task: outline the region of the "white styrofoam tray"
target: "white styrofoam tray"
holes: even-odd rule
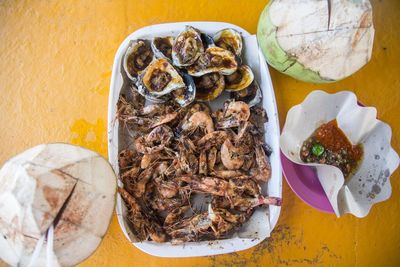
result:
[[[280,133],[277,109],[273,87],[267,65],[257,45],[256,38],[242,28],[232,24],[219,22],[180,22],[155,25],[144,27],[129,35],[122,43],[117,51],[113,66],[110,90],[108,112],[108,150],[109,160],[118,176],[119,127],[118,122],[115,118],[116,114],[116,106],[124,80],[121,71],[121,61],[130,40],[151,38],[155,36],[165,36],[169,35],[176,36],[184,29],[186,25],[190,25],[210,35],[224,28],[232,28],[240,32],[245,40],[244,61],[252,67],[259,65],[258,69],[253,69],[256,78],[262,88],[263,98],[262,103],[268,114],[269,121],[266,125],[266,141],[273,150],[270,160],[272,169],[272,177],[263,187],[263,192],[270,196],[281,197],[282,193],[282,175],[279,151],[279,139]],[[193,242],[178,245],[169,243],[139,242],[132,242],[129,228],[123,216],[126,212],[126,207],[118,193],[116,211],[120,225],[126,237],[139,249],[149,254],[162,257],[189,257],[221,254],[243,250],[256,245],[268,237],[278,220],[280,212],[280,207],[274,206],[262,209],[257,209],[249,221],[243,226],[244,230],[229,239],[213,241]],[[245,47],[248,40],[249,47]],[[122,186],[121,180],[118,186]],[[254,57],[248,58],[250,54]]]

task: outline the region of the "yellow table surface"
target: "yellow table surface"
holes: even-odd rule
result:
[[[0,115],[1,135],[0,142],[0,163],[30,147],[41,143],[62,141],[81,145],[107,156],[107,104],[112,64],[117,48],[127,35],[143,26],[165,22],[186,21],[223,21],[238,25],[255,34],[259,15],[267,1],[220,1],[214,0],[144,1],[30,1],[2,0],[0,4]],[[400,172],[398,171],[391,177],[393,192],[390,199],[373,207],[367,218],[359,219],[349,214],[339,219],[332,215],[316,211],[297,198],[284,181],[283,186],[284,203],[278,224],[270,238],[259,245],[245,251],[219,256],[179,259],[166,259],[150,256],[137,249],[126,240],[114,216],[106,237],[98,250],[80,266],[261,266],[400,266],[400,209],[399,200]],[[374,106],[378,109],[378,116],[392,126],[393,134],[392,145],[400,152],[399,136],[400,132],[399,108],[400,104],[400,0],[377,0],[372,2],[376,32],[372,59],[364,68],[349,78],[333,84],[319,85],[300,82],[271,69],[272,76],[282,127],[289,107],[301,102],[308,93],[317,88],[333,92],[345,89],[354,91],[364,104]]]

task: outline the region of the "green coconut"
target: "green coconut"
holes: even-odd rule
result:
[[[372,17],[372,8],[369,0],[272,0],[264,9],[259,20],[257,32],[258,43],[268,63],[277,70],[294,78],[308,82],[319,83],[332,82],[346,78],[356,72],[370,60],[372,51],[374,32]]]

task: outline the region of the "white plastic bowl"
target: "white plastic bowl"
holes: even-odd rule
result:
[[[272,176],[268,183],[263,186],[263,192],[271,196],[282,197],[282,174],[279,153],[279,139],[280,131],[275,97],[269,72],[266,64],[257,44],[255,37],[243,29],[233,24],[218,22],[181,22],[155,25],[144,27],[129,35],[121,44],[115,56],[110,87],[108,122],[108,148],[109,160],[117,174],[119,173],[118,164],[118,122],[115,118],[116,112],[116,105],[123,83],[123,78],[121,74],[121,60],[130,40],[141,38],[145,39],[160,36],[170,35],[175,36],[184,29],[186,25],[190,25],[202,31],[211,35],[225,28],[232,28],[241,32],[244,39],[248,39],[248,46],[245,45],[244,57],[252,55],[246,63],[251,66],[262,89],[263,97],[263,105],[269,115],[269,121],[266,125],[266,141],[271,147],[273,152],[270,158],[272,169]],[[281,208],[273,205],[266,209],[257,209],[247,224],[243,225],[244,231],[241,235],[229,239],[213,241],[193,242],[177,245],[169,243],[139,242],[133,242],[130,237],[130,232],[123,215],[126,210],[125,204],[118,194],[116,210],[120,225],[126,237],[139,249],[151,255],[163,257],[189,257],[222,254],[243,250],[255,246],[268,237],[278,220]],[[118,186],[122,186],[121,180]],[[254,66],[259,66],[255,70]]]

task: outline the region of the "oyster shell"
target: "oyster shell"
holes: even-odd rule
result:
[[[199,58],[195,63],[187,68],[190,75],[195,76],[201,76],[207,74],[207,73],[218,72],[224,75],[229,75],[235,72],[238,65],[234,55],[229,51],[219,47],[209,47]]]
[[[144,72],[140,75],[138,83],[138,89],[145,94],[149,93],[151,95],[157,98],[158,97],[163,96],[175,90],[186,87],[182,78],[174,67],[165,59],[156,59],[146,68]]]
[[[168,59],[171,63],[172,61],[172,48],[174,40],[174,38],[170,36],[166,36],[166,37],[154,37],[151,43],[151,46],[153,50],[154,54],[156,58],[163,58]]]
[[[246,103],[251,107],[256,105],[261,102],[262,98],[262,93],[261,89],[256,81],[254,80],[248,87],[239,91],[235,91],[231,93],[231,97],[235,99],[237,101],[242,101]]]
[[[154,103],[163,103],[171,99],[169,94],[157,97],[152,95],[147,89],[147,88],[139,84],[139,81],[137,86],[133,86],[131,87],[135,90],[147,100]]]
[[[184,80],[184,82],[186,86],[184,87],[171,92],[172,95],[175,102],[177,102],[181,107],[185,107],[186,106],[194,101],[196,94],[196,87],[193,78],[189,75],[187,73],[181,72],[180,74]]]
[[[233,29],[223,29],[215,34],[213,38],[216,46],[223,48],[230,51],[231,52],[237,56],[240,57],[240,56],[242,52],[243,42],[241,34],[237,31]]]
[[[209,101],[213,100],[219,96],[223,91],[225,87],[225,83],[223,75],[217,72],[213,72],[199,77],[194,77],[194,81],[196,86],[196,99],[200,101]]]
[[[235,72],[230,75],[225,76],[225,90],[230,91],[238,91],[247,88],[252,83],[254,79],[254,75],[250,67],[246,65],[240,65]]]
[[[199,57],[204,51],[204,46],[201,37],[200,31],[190,26],[186,26],[185,30],[178,35],[175,40],[173,44],[172,51],[172,59],[174,65],[180,67],[189,66],[193,64]]]
[[[137,76],[141,74],[146,68],[154,58],[154,54],[151,48],[150,42],[147,40],[137,39],[139,40],[132,40],[129,44],[124,56],[123,63],[123,67],[128,77],[133,81],[137,81]]]
[[[213,38],[209,35],[207,34],[202,32],[201,34],[201,38],[203,43],[204,48],[212,47],[216,46],[215,45]]]

